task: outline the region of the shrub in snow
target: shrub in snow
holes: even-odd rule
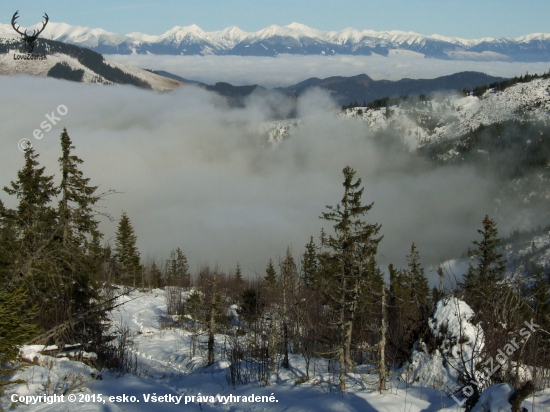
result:
[[[508,400],[510,396],[515,390],[510,385],[505,383],[494,385],[489,387],[482,393],[480,398],[472,410],[472,412],[497,412],[504,411],[511,412],[511,406]]]
[[[476,365],[482,360],[481,353],[484,346],[484,334],[480,326],[473,325],[471,321],[475,312],[464,302],[453,296],[449,296],[437,302],[434,312],[428,321],[429,329],[427,334],[416,343],[409,361],[404,366],[399,377],[409,383],[417,383],[423,386],[427,386],[453,393],[460,387],[457,383],[465,383],[474,378],[480,378],[475,371]]]

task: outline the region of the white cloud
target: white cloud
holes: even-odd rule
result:
[[[332,76],[351,76],[365,73],[375,80],[398,80],[402,78],[433,78],[463,71],[477,71],[496,76],[511,77],[523,74],[527,71],[531,73],[542,73],[548,71],[548,63],[522,63],[475,61],[463,61],[427,59],[416,53],[402,52],[385,57],[377,55],[367,56],[350,56],[346,55],[328,56],[310,56],[280,55],[274,58],[268,57],[218,56],[179,56],[157,55],[109,55],[105,58],[155,70],[164,70],[188,79],[201,81],[208,84],[219,82],[226,82],[236,85],[259,84],[268,88],[289,86],[312,77],[326,78]]]
[[[461,254],[475,237],[483,216],[491,211],[492,190],[495,186],[467,168],[431,169],[398,151],[383,150],[368,139],[366,126],[360,121],[343,120],[333,111],[334,105],[326,94],[316,90],[304,96],[298,108],[305,121],[293,136],[276,148],[270,148],[260,132],[267,111],[260,97],[244,109],[231,110],[213,105],[217,97],[195,87],[184,87],[171,93],[159,94],[130,87],[86,85],[48,79],[2,76],[0,80],[3,98],[0,104],[2,135],[0,142],[0,188],[14,180],[24,160],[16,142],[25,137],[31,139],[47,172],[58,176],[59,134],[65,126],[76,147],[75,153],[84,160],[83,169],[92,184],[101,184],[101,191],[112,188],[124,193],[110,197],[104,205],[117,219],[124,208],[134,224],[143,256],[166,258],[171,250],[181,247],[187,255],[193,268],[204,262],[219,263],[223,270],[233,269],[238,261],[247,273],[264,271],[269,258],[277,259],[290,244],[297,256],[312,235],[317,239],[321,227],[330,228],[330,224],[318,218],[327,205],[334,205],[342,198],[342,170],[347,164],[355,168],[365,187],[364,203],[375,202],[367,220],[382,223],[381,265],[402,264],[412,241],[416,243],[425,262],[438,262]],[[52,131],[37,142],[31,132],[61,103],[69,109]],[[113,236],[117,223],[103,222],[102,227],[108,238]],[[14,205],[13,199],[3,192],[0,197],[7,205]]]

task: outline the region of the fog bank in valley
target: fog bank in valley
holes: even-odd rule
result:
[[[317,240],[321,227],[330,230],[330,223],[318,219],[326,205],[335,205],[343,197],[342,170],[347,164],[355,168],[365,187],[363,202],[375,204],[365,219],[382,224],[379,262],[384,267],[391,262],[403,266],[412,241],[418,246],[425,267],[461,255],[476,237],[484,215],[493,211],[495,183],[479,176],[471,167],[434,168],[400,150],[383,148],[367,138],[368,130],[362,122],[341,119],[331,98],[321,91],[312,91],[299,100],[298,113],[304,120],[292,136],[276,146],[267,143],[261,127],[270,114],[270,104],[254,97],[244,109],[229,109],[217,103],[217,96],[194,87],[184,87],[170,93],[159,94],[130,87],[86,85],[48,79],[2,76],[0,80],[3,97],[0,109],[2,132],[0,158],[0,186],[8,185],[23,165],[23,154],[18,150],[17,142],[25,137],[31,140],[48,174],[55,174],[58,182],[59,133],[66,126],[76,148],[75,154],[82,158],[85,175],[102,190],[115,189],[123,193],[111,196],[102,204],[116,219],[125,210],[135,227],[142,258],[166,259],[171,250],[181,246],[194,270],[201,263],[219,264],[223,270],[232,270],[239,261],[246,274],[263,273],[270,257],[276,260],[290,245],[297,259],[312,235]],[[32,138],[32,132],[62,103],[69,111],[40,141]],[[117,223],[102,220],[102,228],[108,240],[113,238]],[[0,197],[7,206],[14,206],[14,200],[3,192]],[[510,205],[511,215],[521,213],[521,206]],[[510,225],[502,221],[503,229]]]

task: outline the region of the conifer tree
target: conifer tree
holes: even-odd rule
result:
[[[500,242],[495,222],[486,215],[483,221],[483,230],[477,230],[482,237],[480,241],[472,241],[476,248],[468,250],[468,257],[475,262],[475,266],[470,264],[467,272],[464,276],[464,280],[460,285],[464,293],[466,301],[475,312],[479,315],[483,312],[491,311],[490,305],[494,304],[493,293],[498,282],[503,278],[506,267],[506,263],[498,249]]]
[[[388,305],[388,318],[391,319],[390,326],[388,333],[389,346],[391,350],[390,356],[399,366],[409,358],[410,354],[409,347],[412,343],[412,339],[409,335],[409,331],[411,323],[411,313],[412,308],[410,302],[411,291],[406,281],[406,278],[402,270],[398,270],[391,263],[388,268],[390,281]]]
[[[190,280],[189,268],[186,257],[183,253],[179,247],[177,249],[171,252],[170,258],[167,263],[166,274],[166,280],[169,285],[189,286]]]
[[[323,240],[324,244],[330,251],[330,259],[337,264],[336,269],[330,276],[330,287],[331,291],[329,298],[337,318],[334,325],[338,331],[338,339],[337,358],[340,364],[340,371],[339,382],[340,390],[345,390],[345,380],[346,368],[352,365],[350,354],[352,327],[361,289],[361,284],[367,271],[367,265],[371,257],[376,255],[378,245],[383,237],[376,238],[381,226],[377,224],[368,224],[360,218],[372,208],[373,203],[363,206],[361,200],[364,188],[359,188],[361,184],[361,178],[353,182],[355,171],[348,166],[343,169],[344,179],[344,195],[341,201],[336,207],[328,206],[329,212],[323,213],[321,218],[335,223],[333,227],[336,236],[330,235]]]
[[[289,354],[290,338],[289,334],[290,312],[290,307],[294,305],[294,297],[297,289],[298,275],[298,271],[293,257],[290,248],[288,247],[286,252],[286,256],[280,264],[280,276],[279,283],[282,301],[281,307],[282,311],[283,347],[284,357],[282,362],[282,366],[287,369],[290,367],[289,360]]]
[[[58,191],[53,182],[53,176],[45,175],[45,168],[39,166],[38,155],[32,147],[28,147],[24,153],[25,166],[17,173],[17,180],[10,183],[10,187],[4,187],[4,191],[18,200],[17,209],[6,209],[3,205],[0,209],[2,231],[1,256],[3,261],[2,282],[7,292],[12,291],[22,284],[26,292],[27,300],[25,306],[28,310],[36,302],[39,306],[34,322],[48,328],[58,323],[62,314],[58,308],[61,287],[51,256],[56,252],[53,245],[57,226],[56,211],[51,204]]]
[[[0,370],[0,377],[5,378],[9,373],[8,363],[14,361],[19,353],[19,346],[24,344],[37,334],[39,328],[31,322],[36,314],[37,307],[26,307],[27,293],[22,286],[10,292],[0,288],[0,364],[4,366]]]
[[[135,287],[141,274],[140,254],[136,246],[137,235],[136,237],[133,227],[130,220],[125,212],[123,212],[120,220],[116,234],[115,243],[115,255],[120,266],[119,269],[119,280],[126,284],[132,285]]]
[[[82,313],[88,313],[90,309],[100,301],[99,287],[95,279],[102,256],[102,249],[99,245],[99,240],[102,236],[98,229],[99,222],[95,218],[95,205],[102,198],[101,194],[96,194],[97,186],[89,186],[90,178],[84,178],[82,171],[78,167],[84,161],[70,152],[75,149],[65,127],[60,137],[61,143],[62,155],[59,159],[61,171],[61,182],[59,187],[61,198],[58,208],[59,224],[59,230],[57,240],[59,244],[58,273],[63,279],[64,289],[64,305],[63,312],[74,326],[71,332],[71,338],[77,341],[86,341],[94,340],[99,343],[103,328],[102,323],[106,315],[103,311],[94,312],[76,324],[74,317]]]
[[[314,283],[318,280],[319,270],[319,260],[317,252],[317,249],[312,236],[309,243],[306,246],[306,250],[302,257],[302,274],[304,282],[307,287],[313,287]]]
[[[236,284],[240,286],[241,285],[244,283],[244,279],[242,275],[242,271],[241,268],[240,263],[237,263],[236,269],[235,272],[235,280]]]
[[[276,271],[275,270],[272,259],[270,259],[268,265],[266,269],[266,274],[264,278],[265,283],[270,287],[272,287],[276,285],[277,281]]]
[[[25,166],[18,173],[18,180],[11,183],[11,188],[3,188],[7,193],[17,197],[19,204],[16,210],[6,210],[2,205],[0,215],[3,236],[2,249],[9,248],[11,259],[8,266],[4,266],[3,279],[8,290],[15,282],[22,282],[28,292],[27,308],[37,303],[38,309],[35,322],[46,330],[43,339],[44,343],[87,342],[101,343],[105,311],[99,306],[97,310],[89,310],[101,301],[94,278],[98,274],[102,252],[98,242],[101,236],[97,228],[98,224],[94,216],[94,206],[102,196],[95,194],[96,187],[91,186],[78,167],[82,160],[71,154],[72,144],[65,128],[61,136],[62,157],[58,160],[62,171],[60,187],[55,187],[52,176],[45,176],[44,167],[39,168],[38,155],[31,146],[24,152]],[[52,204],[54,197],[60,194],[61,198],[56,209]]]
[[[53,176],[44,175],[45,167],[39,167],[38,159],[39,155],[35,151],[33,147],[28,147],[24,153],[25,165],[18,173],[18,180],[10,182],[11,188],[4,187],[4,191],[10,195],[14,195],[19,201],[14,217],[22,230],[23,235],[28,234],[39,227],[43,229],[46,225],[51,224],[56,215],[54,210],[50,204],[53,199],[58,193],[53,181]]]
[[[158,288],[162,287],[162,272],[154,260],[151,264],[150,270],[150,274],[149,274],[151,286],[153,288]]]
[[[424,321],[427,317],[426,313],[429,308],[429,296],[430,292],[427,279],[424,273],[424,269],[420,266],[420,257],[417,249],[413,242],[410,253],[407,257],[408,265],[408,269],[406,272],[406,278],[411,295],[410,298],[417,307],[420,321]]]

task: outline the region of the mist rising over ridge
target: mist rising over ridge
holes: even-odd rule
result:
[[[381,223],[384,236],[380,251],[388,263],[402,264],[411,243],[416,243],[427,266],[462,254],[470,244],[485,213],[493,213],[496,184],[491,178],[478,175],[474,167],[458,165],[438,170],[400,150],[388,150],[367,138],[368,127],[364,122],[350,121],[337,115],[339,108],[326,92],[313,90],[300,97],[297,110],[303,121],[290,138],[272,148],[261,129],[270,115],[270,102],[259,97],[250,99],[245,108],[236,110],[213,106],[218,96],[195,87],[181,87],[170,93],[159,94],[126,86],[102,87],[41,78],[0,77],[6,98],[0,114],[6,138],[2,140],[1,186],[8,185],[22,165],[23,157],[17,147],[17,140],[29,136],[44,118],[45,107],[64,105],[70,110],[61,123],[42,139],[33,143],[48,174],[58,174],[59,136],[62,127],[66,127],[77,149],[75,153],[84,159],[83,169],[92,184],[124,192],[110,197],[104,205],[117,219],[124,209],[134,224],[142,256],[164,259],[170,250],[181,246],[193,267],[203,262],[218,263],[226,270],[240,262],[246,274],[263,271],[268,260],[282,255],[289,244],[298,255],[312,235],[317,239],[321,227],[331,228],[318,218],[327,205],[335,205],[341,198],[342,169],[348,164],[355,168],[365,187],[364,202],[375,202],[367,220]],[[103,222],[104,234],[111,240],[117,223]],[[26,108],[26,122],[19,122],[18,112],[23,104]],[[519,210],[526,206],[509,203],[510,210]],[[9,196],[1,195],[5,204],[11,207]]]

